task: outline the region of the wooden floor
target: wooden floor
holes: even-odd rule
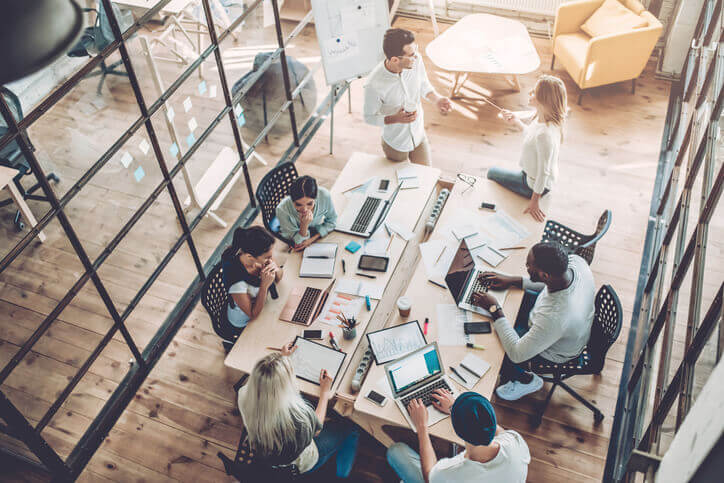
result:
[[[624,309],[624,331],[610,351],[602,376],[573,378],[571,385],[596,404],[607,417],[596,427],[591,414],[562,391],[555,394],[541,426],[532,430],[527,418],[543,392],[514,403],[494,401],[500,425],[520,431],[531,449],[530,481],[595,481],[602,475],[623,359],[669,88],[668,83],[654,78],[652,64],[641,77],[634,97],[626,84],[595,89],[585,96],[582,106],[575,105],[578,90],[564,71],[555,71],[565,80],[573,102],[560,162],[560,176],[549,217],[584,232],[591,232],[602,210],[613,209],[613,226],[598,246],[592,267],[598,284],[610,283],[620,295]],[[238,441],[240,422],[232,387],[238,376],[223,366],[224,353],[204,310],[199,304],[81,475],[82,481],[226,481],[217,451],[232,453]],[[54,169],[63,179],[56,189],[61,196],[138,115],[127,80],[110,77],[100,108],[88,104],[94,97],[95,81],[85,81],[30,129],[42,166]],[[1,388],[31,421],[38,421],[111,324],[100,297],[88,283]],[[54,220],[46,230],[48,242],[30,246],[0,277],[0,364],[5,364],[83,272],[82,266]],[[521,135],[498,119],[492,107],[476,101],[459,101],[450,115],[442,116],[426,105],[427,132],[432,146],[433,163],[451,177],[460,171],[481,176],[490,165],[516,166]],[[93,260],[162,178],[157,166],[137,148],[143,136],[136,135],[126,147],[136,159],[128,171],[119,164],[120,155],[101,171],[66,209],[74,227]],[[104,264],[99,272],[119,310],[123,310],[180,233],[169,197],[163,195]],[[66,456],[126,372],[130,355],[118,333],[42,434],[61,455]],[[334,155],[330,157],[328,123],[323,126],[297,163],[300,173],[314,175],[328,187],[353,151],[379,152],[379,130],[362,122],[362,82],[352,86],[352,114],[341,101],[336,110]],[[143,348],[196,274],[186,247],[174,259],[128,319],[129,331]],[[538,38],[533,40],[541,56],[541,70],[521,78],[522,92],[512,94],[499,78],[473,76],[467,85],[490,93],[500,105],[513,110],[525,108],[528,92],[539,73],[549,73],[550,41]],[[364,439],[354,474],[356,481],[396,481],[384,459],[384,450],[370,438]],[[181,105],[186,95],[192,98],[202,130],[220,108],[222,100],[202,98],[193,76],[172,99],[181,132],[188,118]],[[230,129],[222,123],[190,162],[191,179],[197,179],[222,146],[233,144]],[[226,70],[232,84],[248,67],[253,43],[226,44],[222,53],[232,66]],[[225,232],[207,218],[193,233],[205,262]],[[289,53],[309,64],[319,63],[314,29],[305,29]],[[233,222],[248,200],[241,180],[219,210],[220,217]],[[20,238],[11,227],[12,210],[0,211],[0,256]],[[399,18],[394,25],[417,31],[421,52],[432,37],[428,22]],[[292,140],[288,134],[275,135],[259,150],[273,163]],[[448,91],[452,78],[426,61],[430,79],[440,92]],[[155,127],[165,151],[171,143],[168,132],[160,121]],[[164,65],[164,80],[168,85],[182,68]],[[150,88],[150,75],[135,59],[143,87]],[[187,194],[180,176],[173,180],[182,202]],[[28,454],[16,443],[2,436],[1,445]],[[250,173],[257,183],[267,168],[255,165]],[[322,73],[315,75],[320,99],[325,93]],[[142,165],[146,178],[135,183],[132,172]],[[30,204],[37,216],[48,208],[40,202]],[[267,32],[256,40],[272,44],[275,38]],[[709,236],[719,255],[722,237]],[[710,278],[712,286],[721,280],[721,271]],[[22,479],[27,472],[18,469],[11,477]],[[257,135],[244,130],[247,141]],[[209,61],[204,68],[216,69]]]

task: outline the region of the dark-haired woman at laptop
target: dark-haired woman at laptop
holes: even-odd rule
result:
[[[302,176],[294,180],[290,188],[290,195],[284,198],[276,208],[276,214],[280,224],[280,232],[281,236],[292,242],[294,251],[301,251],[318,240],[324,237],[336,227],[337,216],[329,191],[323,187],[318,187],[316,180],[309,176]]]

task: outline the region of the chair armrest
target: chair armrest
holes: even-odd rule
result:
[[[583,0],[579,1],[567,3],[559,5],[556,15],[553,33],[553,39],[560,34],[572,33],[578,31],[580,27],[602,4],[604,0]]]

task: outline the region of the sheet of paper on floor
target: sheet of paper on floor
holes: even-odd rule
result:
[[[464,333],[464,323],[470,321],[469,312],[460,309],[454,304],[436,304],[438,345],[445,346],[465,346],[466,343],[471,342],[471,336]]]

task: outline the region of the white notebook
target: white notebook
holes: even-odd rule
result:
[[[332,278],[335,270],[336,256],[338,245],[335,243],[317,243],[311,245],[304,250],[302,261],[300,267],[300,277],[319,278]]]
[[[468,389],[472,389],[490,368],[490,364],[474,355],[469,353],[465,357],[461,362],[454,366],[457,371],[464,377],[465,381],[462,381],[461,378],[451,371],[446,375],[456,382],[462,385]]]

